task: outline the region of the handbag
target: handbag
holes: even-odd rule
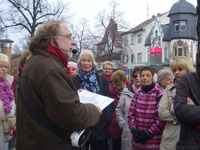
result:
[[[2,120],[3,127],[4,131],[4,133],[10,133],[10,132],[11,127],[13,131],[13,127],[15,131],[16,127],[16,116],[5,116]]]

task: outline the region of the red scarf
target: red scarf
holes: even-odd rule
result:
[[[48,46],[46,49],[47,51],[55,55],[62,63],[65,67],[68,72],[70,77],[71,77],[71,73],[69,68],[68,67],[68,59],[67,58],[61,50],[57,47],[52,46]]]
[[[108,80],[106,81],[111,81],[112,74],[108,75],[106,75],[103,73],[102,72],[102,76],[106,78]]]

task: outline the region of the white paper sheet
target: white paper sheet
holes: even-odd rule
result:
[[[80,102],[85,104],[86,103],[91,103],[97,106],[100,106],[101,110],[105,109],[106,107],[114,101],[115,100],[109,97],[103,96],[99,94],[93,93],[89,91],[85,90],[80,91],[78,92],[79,94]]]

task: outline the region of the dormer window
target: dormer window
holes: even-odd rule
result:
[[[175,32],[182,31],[186,31],[186,21],[182,21],[184,20],[180,21],[175,21],[174,24],[175,28]]]
[[[180,31],[186,31],[186,21],[180,21]]]

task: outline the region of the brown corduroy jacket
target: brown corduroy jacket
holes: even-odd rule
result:
[[[40,115],[47,118],[52,122],[62,129],[69,132],[90,127],[96,124],[99,120],[100,116],[95,106],[91,104],[84,104],[80,103],[77,91],[70,78],[69,75],[64,66],[54,55],[43,49],[38,49],[33,52],[33,55],[30,59],[25,65],[23,72],[21,76],[21,86],[22,92],[26,101],[31,108]],[[47,129],[30,116],[24,108],[20,99],[17,95],[17,142],[16,149],[19,150],[71,150],[72,148],[71,143],[67,142],[63,140],[59,137],[53,134]]]

